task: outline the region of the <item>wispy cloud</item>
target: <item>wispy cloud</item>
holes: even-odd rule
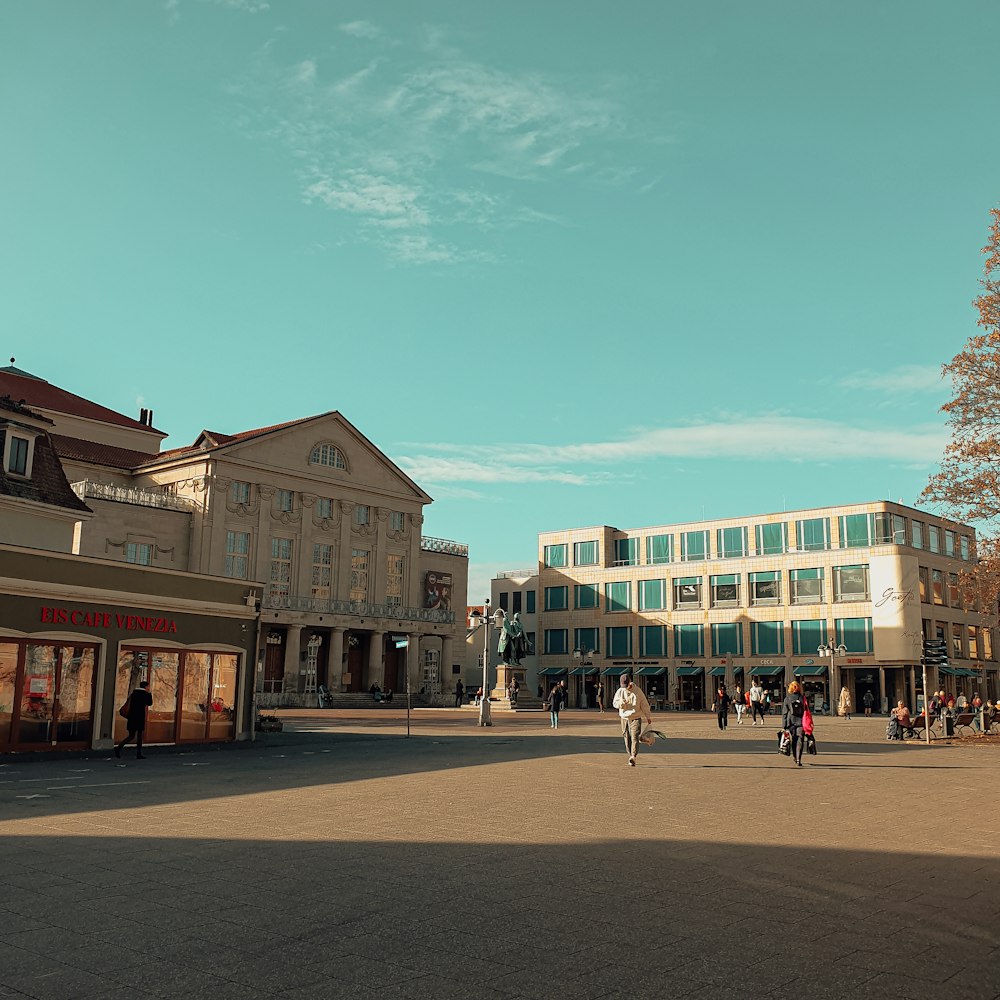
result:
[[[877,371],[867,369],[853,373],[838,380],[836,384],[841,388],[856,390],[868,390],[891,394],[906,394],[940,390],[946,386],[940,365],[904,365],[892,369]]]
[[[363,20],[356,20],[349,22],[340,24],[338,27],[340,31],[346,34],[357,38],[372,39],[378,38],[382,33],[380,28],[376,25],[369,21]]]

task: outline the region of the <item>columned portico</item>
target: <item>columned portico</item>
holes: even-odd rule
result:
[[[283,693],[296,693],[299,689],[299,675],[302,625],[289,624],[287,629],[285,648]]]
[[[327,687],[334,692],[339,692],[341,688],[341,680],[343,669],[344,636],[346,629],[341,627],[333,627],[330,632],[330,641],[327,665]]]

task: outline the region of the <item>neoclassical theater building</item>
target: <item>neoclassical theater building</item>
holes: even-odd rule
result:
[[[75,494],[91,512],[77,522],[74,550],[78,555],[243,582],[247,607],[258,609],[259,646],[252,678],[261,705],[316,705],[321,686],[333,693],[367,692],[372,685],[402,693],[409,675],[414,692],[433,702],[452,687],[464,656],[465,611],[468,569],[468,546],[422,535],[424,508],[432,499],[339,412],[334,411],[233,434],[205,430],[189,446],[162,450],[165,433],[155,428],[150,410],[142,410],[136,419],[101,406],[11,365],[0,370],[0,395],[22,401],[51,423],[48,436]]]

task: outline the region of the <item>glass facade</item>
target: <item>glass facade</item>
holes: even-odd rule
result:
[[[590,609],[599,607],[599,590],[597,584],[579,584],[574,586],[574,605],[576,609]]]
[[[740,623],[720,623],[711,625],[712,635],[712,648],[714,656],[719,657],[730,655],[743,655],[743,631]]]
[[[598,541],[587,541],[574,543],[574,564],[577,566],[585,566],[596,565],[598,562]]]
[[[755,528],[755,547],[757,555],[771,555],[785,553],[787,546],[787,529],[784,522],[775,524],[758,524]]]
[[[706,559],[709,551],[709,534],[707,530],[689,531],[681,534],[681,561],[697,561]]]
[[[544,588],[544,611],[557,611],[566,610],[568,606],[568,586],[549,587]]]
[[[639,609],[643,611],[650,610],[662,610],[666,608],[666,579],[644,580],[639,582]]]
[[[646,537],[646,559],[648,564],[659,564],[673,562],[673,536],[668,534]]]
[[[568,548],[567,544],[559,544],[553,545],[545,546],[543,550],[543,565],[546,567],[565,567],[567,564],[567,554]]]

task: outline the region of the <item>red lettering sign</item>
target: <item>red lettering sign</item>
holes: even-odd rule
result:
[[[861,664],[864,662],[862,658],[847,658],[846,661],[849,664]]]
[[[109,629],[114,626],[123,631],[146,633],[165,633],[176,634],[178,630],[176,620],[150,615],[138,615],[96,610],[88,611],[55,606],[41,606],[40,611],[40,622],[48,624],[67,624],[98,629]]]

